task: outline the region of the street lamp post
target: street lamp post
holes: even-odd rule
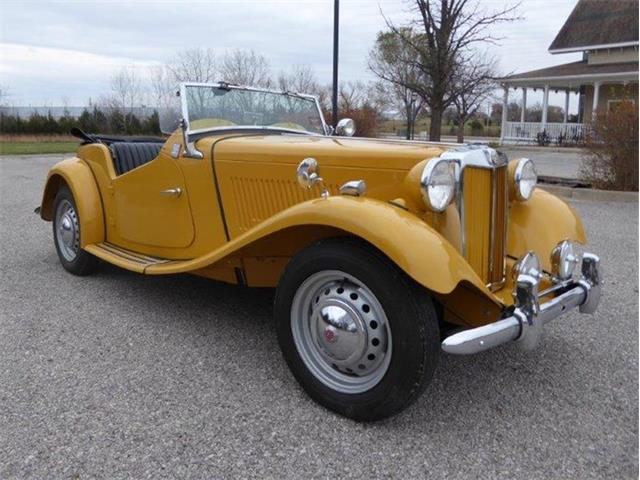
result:
[[[411,93],[410,114],[409,134],[410,138],[408,139],[413,140],[415,135],[415,107],[417,96],[416,92],[412,91]]]
[[[333,47],[333,81],[332,104],[332,123],[334,130],[337,125],[338,121],[338,61],[339,39],[339,0],[334,0],[334,24]]]

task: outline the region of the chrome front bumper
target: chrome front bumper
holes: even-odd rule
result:
[[[525,349],[533,349],[539,341],[543,325],[571,309],[578,307],[581,313],[594,313],[600,300],[602,282],[599,258],[594,254],[584,253],[582,259],[581,275],[579,280],[558,285],[556,287],[564,292],[540,306],[539,302],[541,295],[537,295],[538,279],[525,275],[518,275],[514,292],[515,304],[512,314],[508,317],[490,324],[457,333],[446,338],[442,343],[442,348],[445,352],[453,354],[472,354],[486,350],[511,341],[516,341]]]

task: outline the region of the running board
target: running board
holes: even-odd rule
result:
[[[142,254],[122,248],[107,242],[87,245],[84,249],[93,255],[107,262],[122,268],[139,273],[144,273],[148,267],[169,264],[178,264],[186,261],[183,260],[173,260],[155,257]]]

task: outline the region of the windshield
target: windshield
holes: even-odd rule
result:
[[[324,122],[314,97],[295,94],[255,90],[240,87],[209,85],[192,85],[186,84],[182,90],[183,116],[186,112],[190,133],[222,127],[268,127],[314,133],[324,134]]]

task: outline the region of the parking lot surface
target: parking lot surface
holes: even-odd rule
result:
[[[538,174],[542,176],[557,177],[567,179],[578,179],[580,176],[580,170],[585,152],[578,149],[570,148],[549,148],[518,146],[509,146],[505,145],[498,148],[505,153],[509,159],[520,158],[529,158],[534,162]]]
[[[433,382],[423,396],[405,413],[381,423],[359,424],[325,410],[306,396],[287,369],[278,349],[271,318],[272,292],[229,286],[190,276],[146,277],[105,265],[93,276],[81,278],[67,274],[57,262],[50,225],[32,213],[39,200],[47,169],[58,157],[0,157],[0,237],[1,243],[0,332],[0,478],[383,478],[541,478],[638,478],[638,205],[572,201],[583,217],[592,250],[601,256],[607,283],[597,315],[570,314],[547,327],[542,344],[534,352],[523,352],[510,345],[467,358],[443,355]]]

